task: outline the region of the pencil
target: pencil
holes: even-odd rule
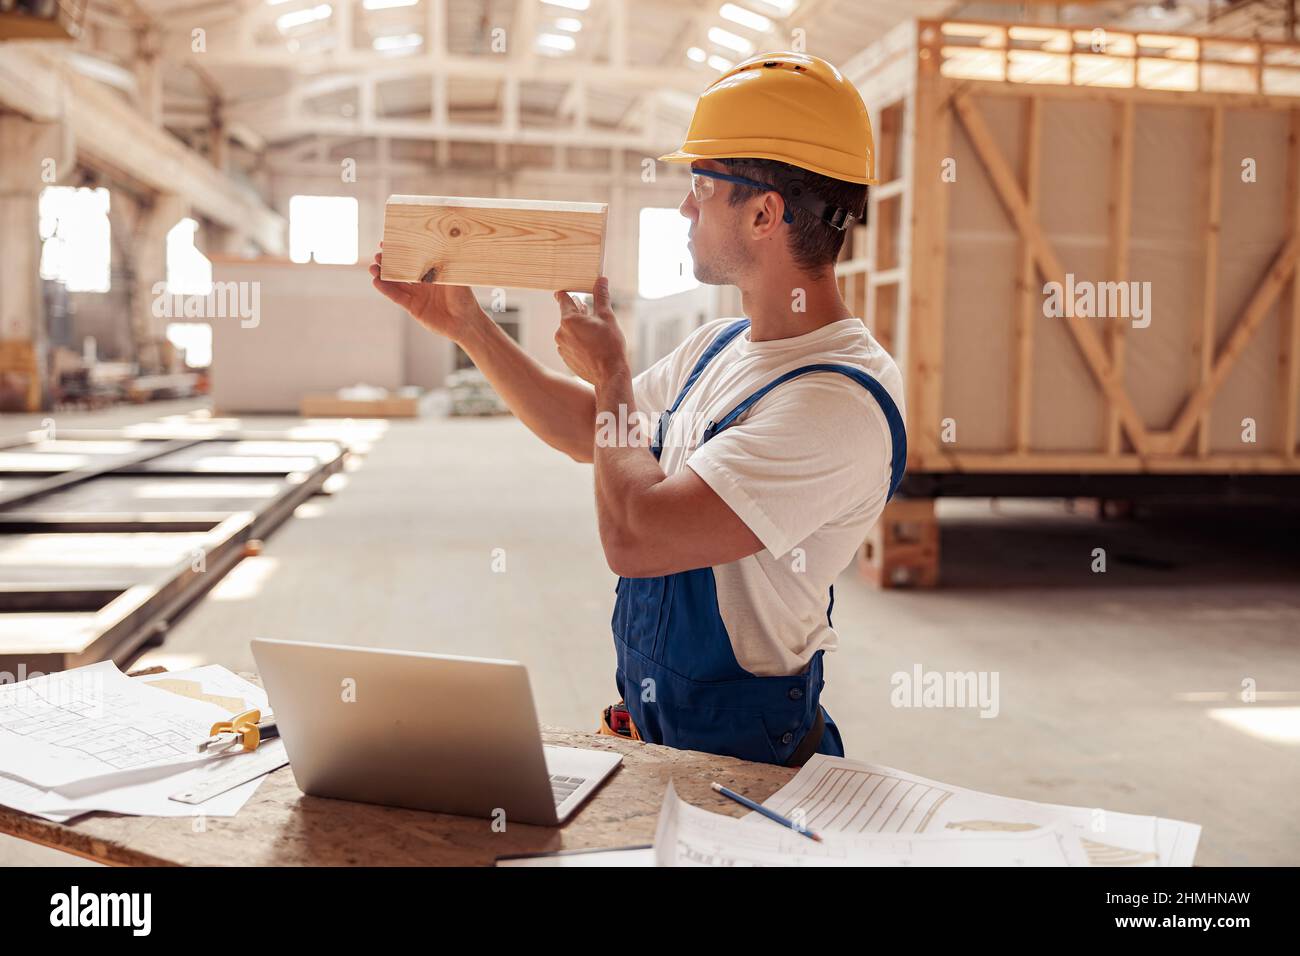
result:
[[[715,782],[711,784],[712,789],[769,819],[809,838],[817,842],[823,842],[821,837],[815,832]]]

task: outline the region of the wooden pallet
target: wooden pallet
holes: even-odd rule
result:
[[[858,568],[863,578],[882,589],[903,586],[930,588],[939,584],[939,530],[934,499],[896,499],[889,503],[859,551]]]

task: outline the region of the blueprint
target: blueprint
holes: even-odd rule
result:
[[[876,866],[889,867],[934,866],[1087,866],[1087,861],[1077,839],[1053,826],[1043,826],[1030,831],[994,831],[970,834],[942,833],[824,832],[819,843],[756,814],[738,819],[713,813],[681,801],[670,782],[661,811],[655,841],[656,865],[666,866],[744,867],[757,866]]]
[[[1074,836],[1085,853],[1088,866],[1190,866],[1201,831],[1198,824],[1091,808],[1041,803],[993,795],[935,781],[897,769],[818,754],[813,756],[790,782],[762,803],[765,807],[802,822],[808,828],[825,835],[833,833],[958,834],[1027,833],[1051,827]]]

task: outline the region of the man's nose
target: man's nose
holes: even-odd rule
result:
[[[679,207],[679,213],[685,217],[693,221],[697,221],[698,215],[698,206],[695,201],[693,193],[689,190]]]

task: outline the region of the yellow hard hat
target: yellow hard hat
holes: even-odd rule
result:
[[[868,185],[876,185],[873,136],[867,111],[856,88],[829,62],[806,53],[780,52],[755,55],[741,62],[709,86],[699,98],[683,147],[658,158],[666,162],[752,157],[779,161],[839,180]]]

